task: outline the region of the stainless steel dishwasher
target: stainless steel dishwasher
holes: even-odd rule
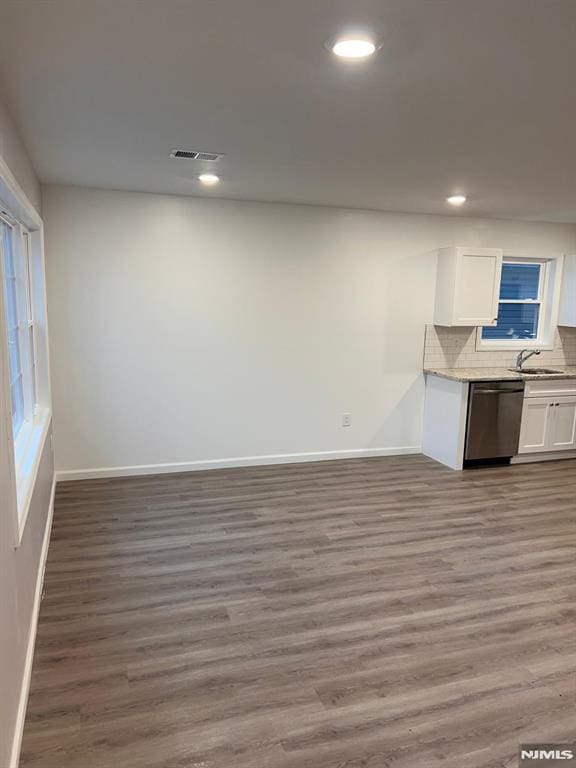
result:
[[[470,387],[465,447],[464,462],[473,463],[482,460],[501,459],[509,459],[517,453],[518,449],[524,392],[524,381],[491,381],[472,383]]]

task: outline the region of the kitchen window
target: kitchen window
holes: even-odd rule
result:
[[[8,404],[8,413],[11,417],[5,446],[11,468],[11,486],[7,487],[6,508],[12,508],[15,519],[15,547],[20,545],[40,464],[50,427],[50,399],[42,225],[41,219],[3,168],[0,157],[0,384],[4,401]]]
[[[540,346],[550,346],[553,340],[553,334],[557,313],[560,263],[558,259],[511,258],[505,257],[502,264],[497,323],[493,326],[485,326],[479,329],[477,348],[498,350]]]
[[[18,223],[1,216],[0,221],[0,244],[3,272],[5,318],[8,350],[8,367],[13,437],[17,448],[31,426],[36,406],[35,393],[34,329],[30,291],[30,277],[28,243],[29,234]]]

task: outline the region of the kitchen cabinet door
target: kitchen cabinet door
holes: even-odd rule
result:
[[[547,450],[553,451],[572,450],[576,449],[576,397],[565,397],[557,399],[553,405],[553,417],[550,426],[550,438]]]
[[[576,327],[576,255],[570,255],[565,257],[562,281],[562,291],[558,324],[562,326]]]
[[[551,422],[554,410],[554,401],[549,398],[533,398],[525,398],[523,407],[519,446],[519,454],[542,452],[548,450],[551,432]]]
[[[437,279],[434,324],[446,326],[492,326],[497,322],[502,260],[502,253],[501,249],[477,248],[441,248],[438,255]]]

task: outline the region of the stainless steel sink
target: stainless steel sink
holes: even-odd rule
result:
[[[543,374],[554,374],[559,375],[564,372],[554,369],[544,368],[524,368],[520,370],[516,369],[509,369],[510,371],[521,374],[530,374],[534,375]]]

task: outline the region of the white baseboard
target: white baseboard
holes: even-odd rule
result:
[[[33,662],[38,620],[40,606],[52,524],[56,484],[56,477],[54,474],[51,490],[49,506],[38,571],[26,653],[23,678],[20,695],[16,724],[13,738],[10,762],[10,768],[17,768],[19,760],[24,728],[31,677]]]
[[[268,455],[234,458],[158,464],[112,467],[71,470],[57,470],[56,475],[57,481],[64,481],[157,474],[188,472],[230,468],[331,460],[421,454],[421,446],[405,446],[401,447],[370,449],[357,449],[301,453]]]
[[[545,461],[563,460],[576,458],[576,451],[561,451],[557,452],[552,452],[534,453],[522,454],[512,457],[511,462],[513,464],[533,463]]]

